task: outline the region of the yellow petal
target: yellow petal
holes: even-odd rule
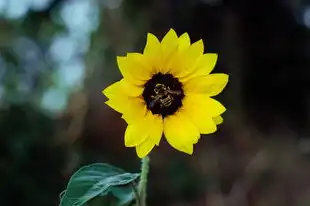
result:
[[[144,102],[140,97],[143,91],[143,89],[125,81],[123,78],[122,80],[115,83],[109,86],[105,89],[102,91],[104,95],[108,97],[110,99],[105,103],[109,106],[115,110],[121,113],[128,113],[130,118],[132,115],[133,117],[132,112],[136,112],[138,117],[143,111],[145,114],[144,107]]]
[[[157,145],[159,145],[163,132],[163,121],[162,116],[154,114],[156,115],[153,115],[153,113],[151,118],[152,118],[151,122],[152,122],[151,124],[147,125],[147,129],[148,127],[150,131],[150,139]]]
[[[192,69],[190,75],[186,76],[181,80],[184,82],[185,82],[192,78],[200,76],[205,76],[211,73],[215,66],[218,58],[218,54],[208,53],[201,56],[200,57],[195,64]]]
[[[151,111],[147,111],[144,117],[139,118],[141,119],[136,119],[136,121],[133,121],[129,123],[130,127],[126,128],[128,129],[128,134],[126,135],[125,133],[125,144],[127,147],[136,146],[142,143],[141,137],[145,142],[146,138],[147,138],[151,140],[154,144],[159,144],[163,131],[163,123],[162,118],[158,115],[153,115]],[[137,131],[138,128],[141,131]],[[137,137],[140,140],[136,140]]]
[[[123,106],[123,111],[120,113],[124,113],[123,114],[122,118],[129,124],[131,124],[140,121],[146,116],[147,110],[144,100],[140,98],[129,98],[128,101],[122,102]]]
[[[216,116],[218,117],[213,117],[213,121],[214,121],[216,125],[222,124],[224,120],[223,119],[221,116]]]
[[[183,102],[184,102],[184,106],[188,107],[189,111],[192,107],[193,112],[195,107],[202,109],[209,118],[218,116],[225,112],[226,110],[224,106],[219,102],[218,101],[211,98],[207,95],[199,94],[189,94],[187,95],[186,95]]]
[[[165,73],[167,73],[171,71],[171,63],[175,57],[176,57],[179,44],[178,36],[177,36],[176,32],[172,29],[170,29],[166,35],[164,37],[161,43],[161,47],[162,57],[159,67],[161,68],[158,68],[160,72]]]
[[[161,42],[162,46],[162,48],[166,49],[170,49],[169,48],[172,42],[173,43],[177,43],[178,45],[178,37],[174,29],[170,29],[167,33],[163,38]]]
[[[174,68],[175,69],[173,72],[174,76],[181,78],[185,77],[193,72],[196,67],[195,66],[200,57],[203,55],[204,47],[203,42],[204,41],[200,40],[191,45],[188,49],[180,53],[178,57],[179,65]]]
[[[211,73],[215,66],[217,62],[218,56],[217,54],[213,53],[206,53],[199,59],[199,63],[197,64],[197,68],[194,75],[207,75]]]
[[[140,118],[144,117],[146,112],[146,107],[143,103],[140,98],[133,98],[121,96],[116,98],[117,97],[112,98],[105,102],[105,103],[113,109],[120,113],[121,113],[127,118],[123,118],[125,119],[127,123],[130,122],[134,122]]]
[[[182,113],[178,112],[173,115],[164,118],[164,133],[167,140],[169,144],[173,147],[178,150],[186,153],[191,154],[193,153],[193,144],[197,142],[200,136],[200,134],[196,126],[187,118]]]
[[[226,74],[212,74],[205,76],[201,76],[194,78],[191,79],[184,84],[184,90],[188,93],[199,93],[209,95],[209,96],[213,96],[217,95],[224,89],[227,84],[228,80],[228,75]]]
[[[191,45],[190,38],[188,34],[189,33],[186,33],[182,34],[179,38],[179,52],[183,52],[189,49],[190,45]]]
[[[128,57],[122,57],[118,56],[117,59],[118,66],[123,77],[127,80],[136,85],[143,85],[149,78],[150,74],[146,71],[138,64]]]
[[[144,53],[143,53],[146,59],[148,59],[148,61],[154,72],[155,73],[156,71],[159,72],[159,68],[161,67],[161,59],[162,61],[161,54],[161,44],[157,38],[157,37],[150,33],[148,33],[147,38],[146,47],[145,45]]]
[[[118,99],[109,99],[109,100],[104,103],[106,104],[110,107],[116,111],[120,113],[124,113],[122,112],[127,109],[124,107],[128,107],[122,103],[124,102]]]
[[[203,134],[207,134],[214,133],[217,129],[216,125],[210,115],[209,108],[201,102],[199,102],[194,98],[196,97],[186,96],[183,101],[183,103],[182,112],[190,119],[191,119],[198,128],[200,133]]]
[[[142,143],[136,146],[136,152],[139,158],[143,158],[148,155],[153,148],[154,148],[155,144],[152,139],[148,138],[150,139],[147,139]]]
[[[116,82],[113,84],[104,89],[102,92],[106,97],[110,98],[122,96],[134,97],[141,96],[144,88],[142,86],[138,86],[133,84],[128,81],[124,80],[126,79],[121,79],[120,81]]]
[[[144,78],[146,80],[147,80],[151,79],[152,75],[156,72],[154,68],[154,65],[152,64],[152,60],[149,56],[138,53],[127,53],[127,55],[128,59],[134,63],[137,67],[138,68],[143,72]]]
[[[132,147],[136,146],[140,144],[146,140],[148,136],[148,134],[143,128],[144,125],[141,121],[140,123],[132,124],[133,125],[128,125],[125,132],[125,138],[124,136],[125,146],[128,147]]]
[[[202,40],[203,39],[199,40],[191,45],[189,51],[188,50],[190,57],[191,55],[194,59],[194,57],[198,57],[202,55],[203,55],[204,51],[204,45]]]
[[[110,98],[114,96],[122,96],[123,94],[121,87],[121,84],[119,80],[118,82],[116,82],[109,86],[103,90],[102,91],[103,94],[108,98]]]
[[[161,50],[161,45],[159,41],[156,36],[150,33],[148,33],[147,36],[147,40],[146,45],[144,49],[144,54],[147,55],[152,55],[150,56],[157,55],[157,57],[160,52]]]
[[[120,82],[120,85],[121,89],[125,95],[129,96],[130,97],[138,97],[142,95],[144,88],[143,86],[138,86],[133,84],[128,81],[127,81],[124,79],[123,78]]]

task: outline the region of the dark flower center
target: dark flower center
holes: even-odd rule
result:
[[[144,85],[145,87],[142,95],[147,105],[147,108],[154,114],[159,114],[164,117],[172,114],[176,112],[182,105],[182,99],[184,98],[184,94],[183,90],[182,85],[179,80],[172,75],[168,74],[157,73]]]

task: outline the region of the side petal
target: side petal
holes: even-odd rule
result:
[[[219,94],[224,89],[228,82],[228,77],[230,77],[226,74],[212,74],[205,76],[201,76],[194,78],[184,83],[184,90],[188,93],[198,93],[205,94],[210,96],[214,96]]]
[[[192,58],[198,57],[202,55],[203,55],[204,51],[204,45],[202,39],[201,39],[197,41],[190,46],[190,50],[188,51],[188,55],[191,56],[192,56]]]
[[[141,96],[144,88],[136,85],[132,84],[124,79],[114,83],[103,90],[102,91],[102,92],[106,97],[111,99],[112,98],[123,96],[132,97],[136,97]]]
[[[144,129],[144,124],[141,122],[138,123],[130,125],[128,125],[125,132],[124,141],[126,147],[134,147],[140,144],[146,140],[148,136],[148,134]]]
[[[139,158],[143,158],[149,154],[153,148],[154,148],[155,144],[152,139],[149,138],[147,139],[142,143],[136,146],[136,152]]]
[[[224,120],[221,116],[216,116],[218,117],[213,117],[213,121],[214,121],[216,125],[222,124]]]
[[[149,73],[141,68],[141,66],[133,61],[132,60],[131,58],[126,57],[122,57],[118,56],[117,59],[117,63],[120,71],[123,77],[127,80],[136,85],[143,85],[149,78]]]
[[[184,82],[196,77],[203,76],[210,74],[214,68],[217,62],[218,56],[217,54],[209,53],[200,56],[195,65],[194,63],[193,66],[191,70],[190,69],[191,73],[189,75],[185,76],[182,77],[182,81]]]
[[[179,113],[179,112],[175,114],[164,118],[164,133],[167,140],[170,145],[176,149],[180,151],[184,152],[188,154],[192,154],[193,152],[193,144],[197,142],[200,137],[200,134],[197,127],[181,113]]]
[[[187,96],[184,98],[182,110],[186,116],[194,122],[194,123],[198,128],[200,133],[203,134],[207,134],[214,133],[217,129],[216,125],[211,116],[210,115],[209,111],[207,106],[199,102],[195,98],[190,96]]]
[[[146,111],[145,116],[139,119],[135,118],[136,119],[131,118],[127,118],[129,117],[125,114],[123,114],[122,118],[125,119],[128,124],[133,124],[137,122],[137,121],[141,121],[145,123],[144,128],[144,130],[148,132],[149,136],[156,145],[159,145],[160,141],[162,137],[163,131],[163,120],[161,116],[156,114],[152,114],[152,112],[148,111]]]
[[[160,72],[165,73],[166,73],[170,72],[172,65],[171,67],[171,63],[177,56],[177,52],[179,44],[178,36],[177,36],[176,32],[172,29],[170,29],[161,42],[161,58],[160,63],[158,66],[161,68],[158,68]]]
[[[126,130],[125,135],[125,146],[130,147],[136,147],[136,151],[138,156],[141,158],[145,157],[153,148],[159,142],[162,135],[163,130],[162,125],[163,125],[162,120],[158,115],[154,115],[149,111],[148,111],[144,118],[143,118],[136,122],[132,124],[129,124]]]
[[[152,60],[152,58],[146,55],[145,55],[138,53],[127,53],[127,56],[129,60],[141,70],[142,73],[143,71],[144,78],[145,80],[149,80],[156,71],[155,72],[154,66]],[[157,54],[158,56],[158,53]]]
[[[211,73],[214,68],[216,64],[218,59],[218,55],[214,53],[207,53],[203,55],[199,61],[199,63],[197,65],[196,70],[194,74],[195,75],[206,75]]]
[[[147,36],[147,40],[145,48],[143,53],[146,59],[148,59],[148,61],[153,70],[159,72],[159,68],[161,67],[161,59],[162,61],[161,54],[161,44],[160,42],[154,34],[148,33]]]
[[[147,36],[146,47],[145,45],[144,52],[142,52],[146,55],[151,55],[151,56],[155,55],[159,55],[157,54],[159,53],[161,49],[161,45],[159,41],[156,36],[150,33],[148,33]]]
[[[218,116],[220,115],[226,111],[226,109],[221,103],[214,99],[209,97],[208,95],[200,94],[188,94],[184,99],[184,104],[189,110],[194,108],[195,107],[202,109],[209,118]]]
[[[124,97],[121,96],[117,98],[112,98],[105,102],[110,107],[118,112],[123,114],[123,119],[125,119],[127,123],[132,123],[137,121],[145,116],[146,112],[146,107],[144,103],[140,98],[136,98]]]
[[[144,88],[143,86],[138,86],[133,84],[128,81],[127,81],[124,79],[123,78],[120,82],[120,87],[123,93],[128,96],[131,97],[138,97],[142,95]]]
[[[120,113],[123,113],[123,110],[124,112],[127,108],[127,106],[123,104],[124,101],[120,99],[110,99],[104,103],[106,104],[114,110]]]
[[[145,104],[143,100],[139,98],[129,98],[127,102],[123,102],[123,105],[127,105],[126,106],[122,112],[123,114],[122,118],[129,124],[132,124],[140,121],[145,117],[147,113],[147,109]]]
[[[178,44],[178,37],[174,29],[170,29],[167,33],[163,38],[161,42],[162,46],[162,47],[165,51],[166,48],[168,50],[172,48],[170,47],[172,43],[177,44]]]
[[[125,146],[129,147],[136,146],[140,144],[150,137],[150,136],[154,130],[153,123],[154,125],[155,119],[156,117],[149,111],[147,111],[143,117],[141,117],[135,121],[131,122],[128,126],[125,133]]]
[[[117,96],[122,96],[123,94],[121,87],[121,82],[119,81],[117,82],[116,82],[107,87],[103,90],[102,91],[103,94],[108,98],[114,97]]]
[[[195,66],[200,57],[203,55],[204,47],[203,42],[204,41],[200,40],[191,45],[187,50],[185,50],[179,54],[178,58],[179,64],[176,69],[177,69],[174,74],[176,77],[181,78],[185,77],[189,75],[193,72],[196,67]]]
[[[145,113],[146,108],[144,108],[144,106],[143,102],[140,97],[143,91],[143,87],[138,87],[132,84],[127,82],[123,79],[122,80],[115,83],[109,86],[101,92],[110,99],[109,100],[105,102],[110,107],[118,112],[123,113],[128,113],[129,118],[130,117],[134,115],[131,115],[132,111],[136,112],[138,116],[144,112]]]
[[[179,38],[179,46],[178,50],[179,52],[183,52],[189,49],[190,45],[191,45],[190,38],[188,34],[189,33],[186,33],[182,34]]]
[[[163,120],[161,116],[159,115],[153,115],[152,113],[152,124],[148,125],[147,125],[150,129],[150,139],[157,145],[159,145],[160,141],[162,137],[163,131]]]

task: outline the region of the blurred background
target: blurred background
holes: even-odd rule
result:
[[[121,78],[115,60],[117,55],[123,55],[127,52],[141,52],[146,40],[146,33],[151,32],[160,38],[172,27],[180,34],[187,31],[194,42],[203,38],[206,52],[219,53],[219,60],[214,72],[230,74],[230,84],[218,98],[228,109],[224,116],[224,122],[215,134],[202,137],[200,143],[196,145],[194,155],[190,156],[175,151],[164,141],[152,152],[148,200],[149,206],[310,206],[310,0],[265,0],[255,1],[237,0],[233,1],[225,0],[0,0],[0,197],[2,206],[58,206],[60,192],[65,188],[70,176],[79,166],[96,162],[107,162],[131,172],[139,172],[140,163],[133,149],[124,147],[123,138],[126,125],[118,113],[104,105],[105,98],[101,93],[102,89]]]

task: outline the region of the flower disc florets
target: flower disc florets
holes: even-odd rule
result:
[[[144,86],[144,90],[142,95],[146,103],[148,109],[154,114],[158,114],[164,117],[174,114],[182,105],[182,99],[184,98],[184,94],[183,90],[182,85],[178,79],[173,77],[173,75],[168,73],[169,74],[156,73]]]

